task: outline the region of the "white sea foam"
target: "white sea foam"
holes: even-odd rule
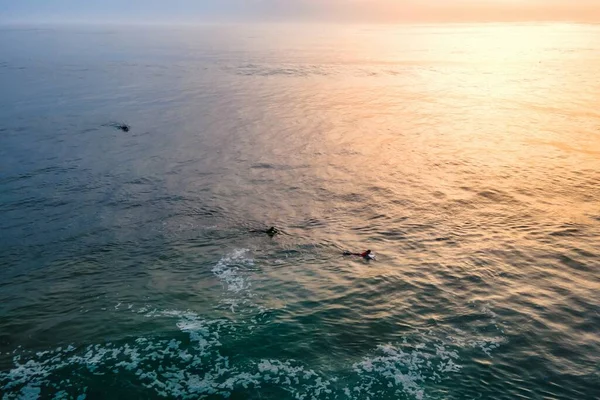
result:
[[[65,400],[69,399],[69,396],[67,392],[63,390],[62,390],[54,394],[53,400]]]
[[[459,348],[449,348],[442,342],[433,341],[422,342],[415,345],[409,345],[406,337],[400,346],[390,344],[378,346],[379,355],[367,357],[353,365],[353,369],[361,378],[360,384],[344,390],[347,397],[354,395],[358,397],[369,397],[376,398],[385,394],[408,395],[418,400],[426,398],[424,383],[428,381],[440,382],[451,374],[460,372],[462,367],[459,363]]]
[[[217,277],[225,283],[228,291],[235,293],[239,293],[250,288],[251,284],[243,272],[242,268],[255,265],[253,259],[245,257],[249,250],[245,249],[236,249],[231,253],[221,258],[213,268],[212,271]]]
[[[486,354],[487,356],[492,357],[492,351],[501,346],[506,340],[503,336],[491,336],[493,337],[469,334],[459,329],[455,328],[456,334],[448,335],[448,339],[454,344],[461,347],[477,348]]]
[[[252,284],[251,280],[254,264],[254,260],[248,256],[249,249],[236,249],[221,258],[213,268],[212,271],[223,283],[228,293],[221,299],[221,305],[226,307],[233,313],[256,313],[257,308],[262,315],[263,313],[263,308],[254,302],[256,295],[251,289]]]
[[[189,369],[203,365],[210,359],[219,359],[219,354],[213,350],[220,346],[219,337],[221,321],[205,321],[193,312],[185,311],[165,310],[167,311],[153,311],[145,315],[177,318],[176,326],[183,332],[187,333],[193,346],[189,349],[184,349],[181,340],[152,340],[140,337],[131,344],[126,343],[120,346],[109,343],[91,345],[77,349],[72,346],[39,352],[25,362],[21,362],[21,354],[16,354],[13,358],[14,367],[10,371],[0,373],[0,387],[5,394],[3,399],[22,398],[39,398],[41,386],[47,386],[54,373],[65,368],[76,370],[82,373],[103,374],[107,371],[128,371],[134,373],[146,386],[161,387],[165,394],[169,394],[168,388],[154,369],[149,369],[148,364],[158,360],[168,368],[177,368]],[[52,385],[56,388],[55,398],[61,398],[65,389],[72,389],[75,384],[67,381]],[[216,363],[213,368],[223,365]],[[171,382],[171,386],[176,387],[175,382]],[[82,393],[81,399],[85,398],[85,393]]]
[[[189,342],[173,339],[160,340],[141,337],[132,342],[121,344],[106,343],[90,345],[76,349],[72,346],[39,352],[22,364],[18,353],[14,358],[15,368],[0,374],[0,386],[5,394],[4,399],[39,398],[42,387],[54,389],[54,399],[65,398],[66,394],[78,389],[77,379],[57,381],[55,374],[68,369],[75,376],[124,372],[135,375],[141,385],[161,396],[190,399],[220,396],[227,399],[234,390],[255,390],[264,385],[274,386],[298,399],[316,399],[332,393],[331,382],[320,376],[314,371],[288,360],[284,361],[267,359],[241,366],[232,366],[228,357],[219,353],[221,335],[233,328],[224,321],[205,320],[192,311],[164,310],[148,312],[147,317],[174,318],[178,329],[189,336]],[[85,389],[80,398],[85,398]]]
[[[237,328],[227,320],[208,320],[192,311],[154,309],[143,313],[147,318],[170,318],[184,337],[161,339],[142,337],[126,343],[95,344],[77,348],[70,346],[28,354],[20,351],[13,355],[14,366],[9,372],[0,373],[0,389],[5,393],[3,400],[40,397],[41,389],[52,390],[55,399],[65,398],[65,394],[79,390],[81,399],[87,393],[78,386],[78,379],[58,381],[57,376],[68,370],[73,377],[108,373],[115,374],[126,373],[134,376],[138,384],[160,396],[186,399],[227,398],[236,393],[267,389],[284,397],[303,400],[341,398],[342,393],[348,399],[371,399],[394,396],[419,400],[427,398],[426,382],[440,382],[462,372],[461,359],[474,348],[489,353],[500,344],[502,338],[482,338],[458,331],[455,336],[440,338],[439,332],[425,332],[417,338],[405,338],[402,343],[378,346],[375,352],[350,366],[339,365],[344,374],[325,375],[297,361],[272,358],[233,364],[229,358],[221,353],[224,338],[232,337]]]

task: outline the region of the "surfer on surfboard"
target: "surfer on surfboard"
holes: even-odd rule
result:
[[[354,253],[347,251],[346,251],[342,254],[345,256],[358,256],[367,260],[371,260],[375,259],[375,255],[370,251],[372,250],[367,250],[362,253]]]
[[[268,229],[258,229],[250,230],[250,232],[255,233],[266,233],[268,236],[273,237],[281,232],[276,228],[272,226]]]

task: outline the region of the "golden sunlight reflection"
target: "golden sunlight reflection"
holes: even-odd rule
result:
[[[342,209],[355,200],[360,207],[382,208],[393,214],[411,203],[410,212],[442,219],[451,224],[460,224],[461,215],[471,212],[487,213],[492,218],[500,218],[502,208],[511,205],[545,213],[562,214],[567,192],[584,200],[594,186],[590,183],[576,188],[570,181],[572,171],[600,169],[598,153],[600,141],[597,131],[599,116],[593,105],[600,103],[600,86],[591,80],[594,69],[600,70],[599,52],[585,49],[597,36],[586,28],[565,35],[554,26],[502,26],[464,25],[466,26],[342,28],[347,39],[329,53],[329,62],[316,67],[310,54],[303,55],[310,60],[307,67],[292,54],[285,67],[304,75],[288,78],[285,89],[268,102],[248,104],[240,112],[246,115],[256,114],[256,107],[264,108],[261,119],[253,122],[262,133],[255,138],[262,153],[260,162],[287,155],[287,162],[305,169],[303,175],[307,181],[315,180],[313,197],[319,197],[318,187],[328,193],[338,193],[327,202],[282,202],[273,217],[288,213],[318,215],[330,209]],[[582,201],[564,217],[570,220],[584,221],[590,210],[589,203]],[[260,81],[259,91],[270,91],[280,80]],[[577,57],[564,52],[565,47],[582,49]],[[313,74],[302,68],[312,68],[320,73]],[[493,239],[497,232],[488,232],[488,239]],[[275,173],[261,170],[261,176]],[[326,40],[321,49],[331,45]]]
[[[340,230],[324,233],[321,239],[341,248],[363,249],[360,237],[371,233],[372,222],[360,219],[359,215],[378,215],[378,223],[408,228],[389,228],[379,240],[394,246],[377,245],[379,256],[391,260],[398,251],[405,254],[403,262],[420,262],[419,245],[449,259],[456,256],[456,247],[437,245],[476,229],[480,239],[471,243],[470,252],[486,251],[491,243],[506,240],[517,244],[529,241],[536,230],[521,222],[535,215],[565,224],[590,225],[597,214],[594,197],[600,182],[600,115],[595,106],[600,103],[600,83],[595,72],[600,70],[599,28],[582,25],[458,24],[454,25],[400,26],[277,26],[278,36],[267,35],[264,26],[258,34],[247,34],[244,46],[268,50],[239,66],[227,65],[224,71],[238,77],[243,84],[236,108],[227,122],[230,132],[245,132],[241,138],[222,138],[235,149],[230,157],[244,154],[247,169],[233,170],[216,185],[219,195],[232,196],[233,187],[247,194],[247,205],[236,205],[242,215],[260,210],[260,220],[275,221],[285,218],[312,221],[327,219],[348,223]],[[373,271],[355,264],[356,274],[396,274],[398,264]],[[422,220],[437,230],[425,233],[409,221]],[[215,152],[211,162],[234,162]],[[268,182],[278,182],[282,190],[269,190]],[[287,183],[297,195],[290,197],[286,191]],[[195,76],[185,85],[193,87]]]

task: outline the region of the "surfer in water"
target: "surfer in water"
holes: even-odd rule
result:
[[[130,127],[130,126],[124,123],[107,123],[109,124],[104,124],[101,126],[111,127],[120,130],[124,132],[129,132],[131,128]]]
[[[280,233],[280,231],[276,228],[272,226],[268,229],[264,230],[265,229],[252,230],[249,232],[256,233],[265,233],[269,236],[272,237]]]
[[[354,253],[347,251],[346,251],[342,254],[345,256],[358,256],[367,260],[370,260],[375,259],[375,255],[370,251],[372,250],[367,250],[362,253]]]

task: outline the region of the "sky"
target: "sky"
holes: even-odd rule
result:
[[[600,0],[0,0],[0,22],[93,22],[142,23],[258,21],[356,22],[360,23],[379,22],[434,22],[545,21],[600,22]]]

